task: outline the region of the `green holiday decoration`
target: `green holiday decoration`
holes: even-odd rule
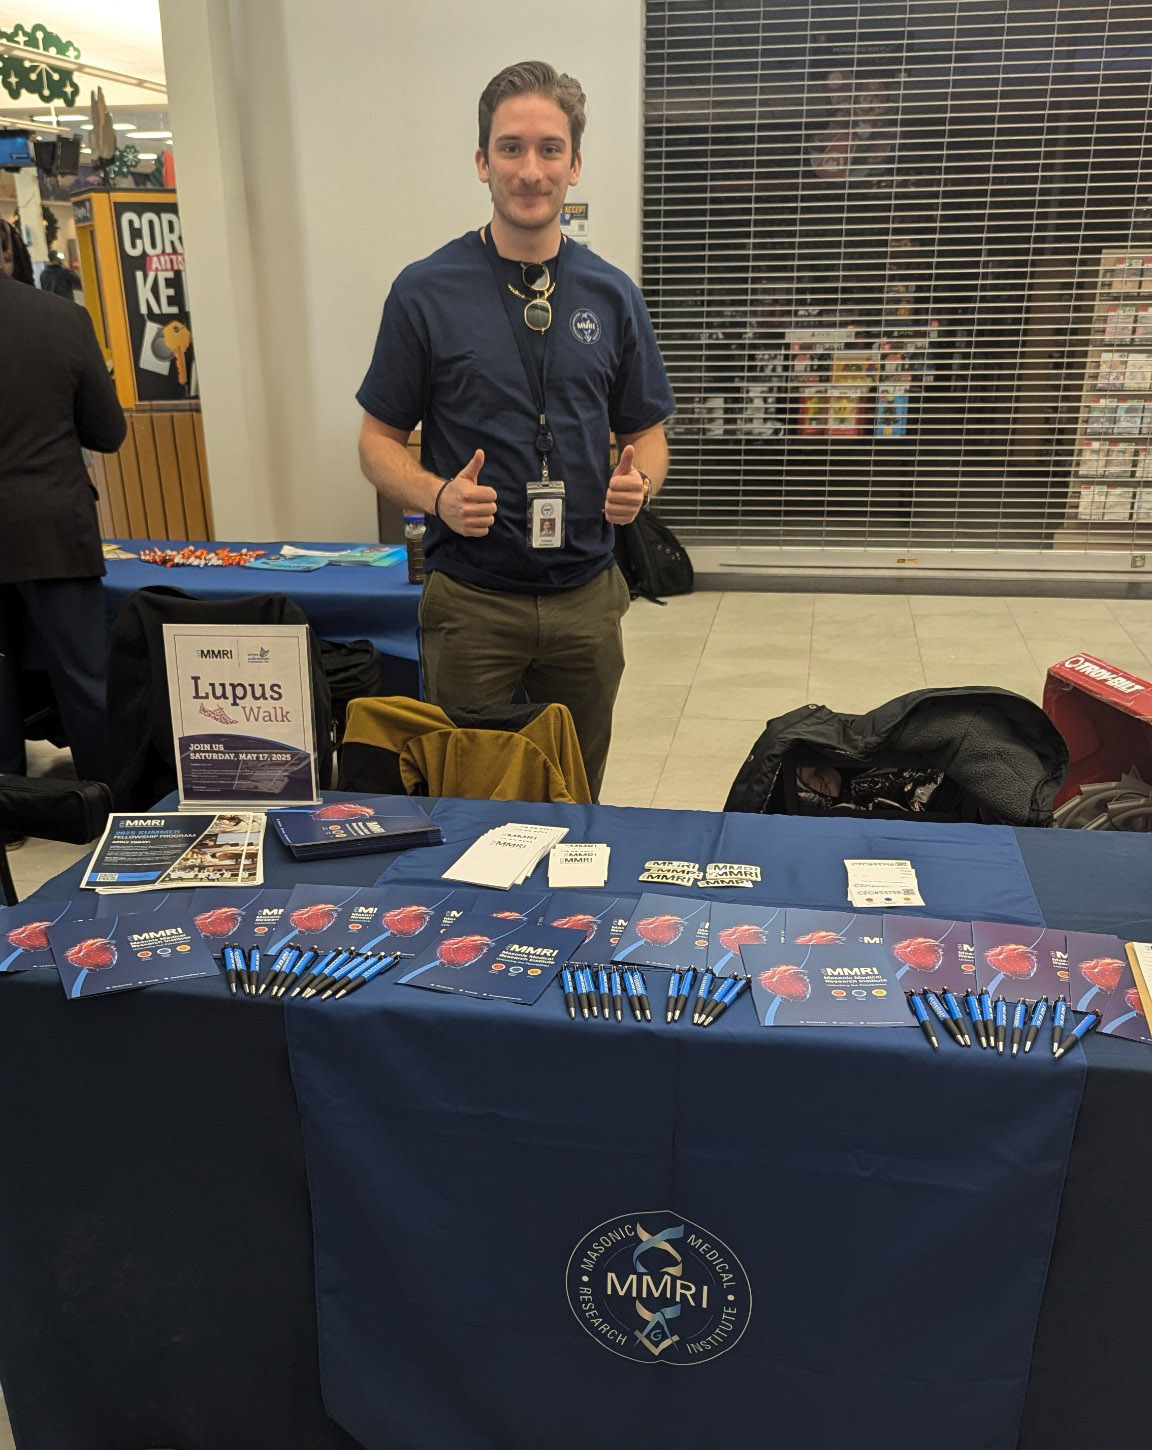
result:
[[[126,177],[134,173],[140,159],[138,149],[135,145],[129,143],[122,148],[117,149],[112,163],[108,170],[110,176],[117,176]]]
[[[15,101],[25,94],[35,96],[44,104],[62,103],[67,106],[75,105],[80,89],[73,73],[55,64],[2,55],[0,59],[0,84]],[[29,28],[19,25],[10,31],[0,30],[0,38],[20,47],[44,52],[45,56],[78,62],[81,57],[80,48],[38,23]]]

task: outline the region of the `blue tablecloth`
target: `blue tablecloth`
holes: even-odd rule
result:
[[[405,563],[382,567],[328,565],[312,572],[261,570],[232,566],[203,568],[187,567],[164,568],[138,560],[107,560],[106,588],[111,619],[129,593],[141,588],[161,586],[180,588],[200,598],[217,599],[272,592],[286,594],[302,608],[319,637],[338,642],[367,637],[384,655],[407,661],[418,660],[418,610],[421,588],[408,582]],[[314,543],[280,540],[272,544],[228,543],[228,548],[264,548],[271,553],[283,542],[297,543],[297,547],[343,549],[362,546],[345,543]],[[184,541],[125,540],[119,545],[135,554],[146,548],[179,549],[187,546]],[[191,547],[222,547],[219,543],[192,542]]]
[[[1084,1076],[1084,1058],[1011,1060],[945,1047],[935,1055],[916,1030],[764,1032],[745,998],[716,1028],[569,1022],[558,990],[532,1008],[430,993],[387,980],[338,1009],[303,1003],[285,1017],[304,1132],[315,1230],[322,1375],[328,1412],[369,1450],[444,1444],[456,1450],[580,1450],[589,1442],[689,1450],[718,1441],[723,1425],[811,1450],[922,1450],[927,1429],[941,1450],[1011,1450],[1016,1444],[1060,1198]],[[1042,921],[1013,830],[441,800],[432,808],[447,843],[396,857],[383,879],[432,881],[482,829],[507,820],[563,822],[571,839],[607,840],[613,849],[609,890],[632,893],[647,858],[759,863],[764,883],[724,898],[844,909],[845,855],[911,858],[931,915]],[[671,1345],[637,1340],[652,1309],[675,1299]],[[703,1286],[718,1255],[729,1271],[711,1280],[713,1301],[702,1311]],[[661,1280],[660,1292],[637,1290],[637,1271]],[[543,864],[525,887],[547,890]],[[617,1253],[607,1274],[596,1245]],[[636,1260],[640,1234],[656,1236]]]

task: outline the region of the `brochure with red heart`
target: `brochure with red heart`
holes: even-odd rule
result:
[[[48,928],[48,938],[66,995],[71,999],[142,987],[162,982],[205,976],[219,977],[219,969],[208,944],[203,940],[186,909],[142,913],[100,920],[60,922]]]
[[[536,925],[519,921],[505,921],[482,913],[467,913],[456,919],[436,944],[408,964],[398,980],[401,984],[485,998],[499,998],[525,1004],[535,1003],[584,939],[584,929]]]
[[[1036,926],[976,921],[971,924],[977,983],[993,997],[1000,995],[1011,1001],[1025,1000],[1035,1001],[1046,995],[1051,1001],[1070,992],[1065,931]]]

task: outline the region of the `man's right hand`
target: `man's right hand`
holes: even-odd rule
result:
[[[484,451],[478,449],[469,462],[446,486],[440,495],[438,510],[440,519],[457,533],[467,537],[482,537],[488,534],[497,512],[497,494],[495,490],[478,483],[478,477],[485,460]]]

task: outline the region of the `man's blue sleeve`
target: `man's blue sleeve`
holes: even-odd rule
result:
[[[380,422],[398,429],[410,431],[424,418],[427,407],[430,364],[428,350],[394,286],[385,303],[372,359],[363,382],[356,396],[362,407]]]
[[[664,421],[675,412],[675,401],[646,306],[638,289],[634,288],[620,365],[609,397],[609,420],[614,432],[622,434],[637,433]]]

